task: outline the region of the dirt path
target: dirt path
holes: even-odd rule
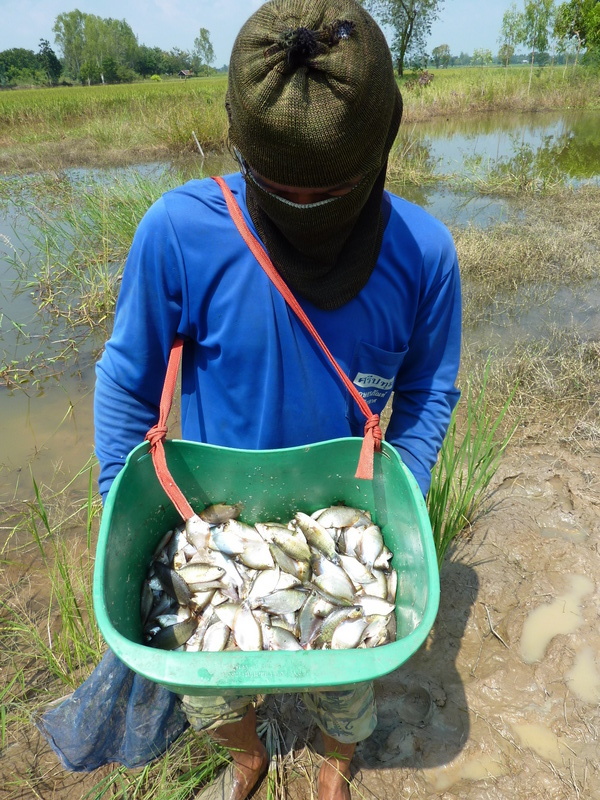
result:
[[[474,525],[470,538],[462,540],[443,569],[441,608],[434,628],[424,648],[398,671],[378,682],[379,724],[373,736],[358,747],[353,800],[408,800],[412,798],[459,800],[600,800],[600,775],[597,738],[600,727],[600,629],[598,625],[598,578],[600,574],[600,454],[576,455],[556,446],[517,449],[506,455],[496,479],[492,510]],[[85,777],[65,774],[33,728],[24,727],[22,739],[0,757],[1,775],[31,773],[35,790],[18,797],[79,798],[102,774]],[[308,800],[313,792],[309,776],[319,757],[301,746],[306,738],[318,752],[320,736],[306,727],[306,720],[295,698],[277,699],[277,710],[293,752],[288,758],[287,780],[289,800]],[[32,776],[38,771],[46,774],[41,786]],[[264,783],[255,799],[267,798]]]

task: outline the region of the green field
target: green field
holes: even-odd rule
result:
[[[227,81],[226,75],[185,81],[146,82],[134,84],[8,91],[0,93],[0,169],[6,172],[74,164],[122,163],[197,151],[194,133],[204,151],[223,150],[227,140],[227,120],[224,104]],[[530,72],[528,67],[463,67],[434,70],[432,83],[421,87],[413,74],[408,74],[400,84],[404,99],[404,125],[442,115],[446,117],[497,110],[532,111],[566,108],[600,108],[600,76],[583,68],[548,67]]]

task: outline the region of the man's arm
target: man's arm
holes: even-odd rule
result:
[[[460,396],[455,384],[460,358],[461,336],[461,309],[460,280],[455,250],[449,235],[448,242],[442,251],[440,264],[435,271],[436,279],[424,294],[419,305],[407,354],[395,383],[392,414],[385,438],[397,448],[404,462],[414,475],[422,492],[426,496],[431,480],[431,473],[448,427],[452,411]]]
[[[112,482],[122,467],[129,452],[144,439],[146,432],[158,420],[158,407],[170,349],[181,323],[183,292],[181,256],[163,201],[159,199],[146,214],[135,235],[125,267],[115,315],[113,333],[97,366],[94,408],[96,453],[100,463],[99,485],[101,494],[105,497]]]

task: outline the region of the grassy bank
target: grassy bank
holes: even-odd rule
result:
[[[226,76],[189,81],[156,83],[148,81],[140,84],[27,90],[0,93],[0,172],[70,164],[111,164],[197,151],[193,131],[204,151],[219,150],[226,146],[227,122],[224,106]],[[440,116],[451,117],[470,113],[500,110],[525,111],[567,108],[600,108],[600,77],[582,68],[576,70],[550,67],[535,71],[529,86],[529,69],[517,67],[506,70],[498,67],[434,70],[434,79],[428,86],[418,87],[410,75],[401,83],[405,104],[404,125]]]

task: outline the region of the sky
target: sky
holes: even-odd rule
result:
[[[52,47],[55,46],[52,28],[58,14],[76,9],[105,18],[125,19],[137,37],[138,43],[167,50],[177,47],[184,50],[192,50],[194,39],[201,27],[208,29],[216,57],[214,65],[219,67],[228,62],[235,36],[243,23],[261,3],[261,0],[18,0],[0,0],[0,51],[16,47],[37,51],[40,38],[48,39]],[[519,9],[522,4],[517,0],[444,0],[439,18],[434,24],[428,46],[429,51],[440,44],[448,44],[454,56],[463,51],[471,54],[475,48],[486,48],[496,55],[503,13],[515,2]]]

